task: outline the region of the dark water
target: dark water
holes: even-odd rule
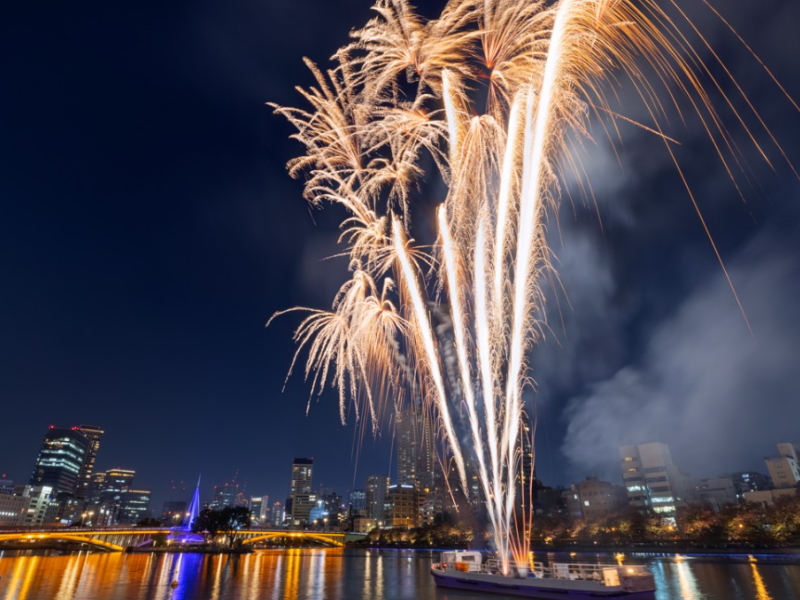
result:
[[[436,590],[429,573],[433,552],[391,550],[306,550],[263,551],[241,556],[186,554],[145,554],[97,553],[62,556],[7,556],[0,559],[0,600],[318,600],[373,600],[475,600],[482,597],[471,593]],[[800,564],[755,557],[734,561],[715,558],[646,557],[633,555],[625,558],[626,563],[647,563],[654,574],[658,585],[657,600],[800,600]],[[614,556],[583,555],[575,558],[577,562],[614,562]],[[558,556],[560,562],[570,557]]]

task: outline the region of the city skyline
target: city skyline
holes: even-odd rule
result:
[[[292,103],[302,54],[323,62],[368,15],[369,2],[350,1],[343,6],[321,5],[308,27],[299,32],[285,25],[304,18],[299,7],[235,5],[230,21],[217,21],[213,8],[170,7],[165,13],[139,5],[126,20],[88,8],[59,8],[46,21],[23,5],[8,8],[21,26],[1,43],[20,50],[19,60],[2,68],[11,91],[1,99],[3,113],[16,115],[3,131],[0,165],[7,216],[0,220],[3,268],[9,292],[1,295],[4,329],[0,395],[16,410],[0,443],[0,471],[25,482],[45,428],[50,424],[99,423],[106,430],[96,469],[135,468],[159,503],[169,497],[170,480],[185,480],[190,494],[197,474],[221,484],[239,469],[255,493],[281,499],[286,466],[294,456],[313,456],[323,484],[341,492],[362,487],[366,475],[393,471],[392,434],[354,444],[360,425],[338,426],[335,396],[327,393],[305,416],[309,389],[297,375],[280,394],[291,356],[291,318],[263,328],[272,312],[295,305],[327,306],[346,266],[323,258],[334,253],[338,229],[325,212],[310,213],[282,165],[297,149],[285,139],[291,130],[262,105],[268,101]],[[753,343],[686,197],[666,178],[663,152],[651,154],[647,136],[628,137],[619,168],[601,134],[590,163],[604,227],[597,225],[593,208],[565,208],[561,234],[577,243],[553,244],[572,309],[551,317],[554,331],[533,359],[541,398],[536,467],[546,482],[567,484],[578,471],[614,475],[614,451],[590,454],[586,448],[609,447],[595,423],[602,423],[621,444],[660,438],[673,446],[674,461],[692,471],[705,459],[755,469],[800,415],[792,404],[800,325],[793,313],[800,262],[797,182],[784,166],[775,175],[748,156],[762,191],[749,192],[746,205],[728,188],[694,136],[681,129],[684,156],[697,160],[689,176],[709,175],[700,191],[707,218],[743,299],[757,343]],[[800,54],[796,36],[782,32],[798,19],[796,4],[773,0],[760,10],[725,6],[725,14],[795,99],[800,97],[800,84],[790,57]],[[718,28],[719,53],[736,59],[734,67],[791,158],[798,157],[797,113],[779,96],[760,91],[767,76],[741,59],[741,50]],[[712,450],[692,457],[680,431]],[[60,44],[62,26],[80,33],[81,45]],[[143,43],[138,32],[154,23],[150,41]],[[610,456],[608,464],[587,465],[596,455]],[[664,423],[673,439],[656,435]],[[202,35],[184,24],[202,23]]]

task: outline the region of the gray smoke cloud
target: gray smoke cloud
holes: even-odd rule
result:
[[[657,440],[669,444],[678,466],[700,477],[744,469],[764,469],[762,457],[772,453],[778,441],[800,442],[800,403],[796,402],[797,374],[800,370],[800,277],[800,187],[785,166],[772,172],[753,149],[753,143],[734,118],[723,110],[723,120],[743,156],[743,170],[734,170],[748,203],[742,202],[708,142],[698,119],[686,112],[684,122],[671,115],[672,134],[682,145],[673,147],[712,230],[752,328],[752,335],[694,214],[669,154],[652,150],[662,142],[630,124],[622,125],[623,141],[607,138],[596,122],[594,139],[578,152],[594,197],[582,202],[576,180],[564,181],[575,205],[566,200],[559,213],[557,226],[552,218],[547,236],[558,260],[555,265],[560,281],[549,288],[543,317],[549,326],[547,338],[531,355],[540,417],[539,459],[548,483],[566,483],[594,472],[612,480],[618,478],[618,446]],[[693,17],[758,108],[789,157],[797,163],[797,115],[757,63],[740,60],[743,50],[716,18],[695,6]],[[723,13],[763,57],[791,94],[798,88],[786,58],[800,48],[797,36],[787,35],[787,23],[800,23],[800,3],[770,1],[765,10],[749,5],[724,6]],[[630,89],[620,90],[619,111],[635,120],[650,123]],[[746,118],[759,143],[767,147],[771,140]],[[777,166],[782,161],[773,148],[769,155]],[[547,453],[555,455],[555,465],[548,470]]]
[[[796,308],[800,303],[800,257],[795,246],[771,229],[763,230],[729,265],[753,332],[752,336],[721,270],[697,287],[670,317],[656,325],[640,360],[630,362],[610,377],[590,384],[588,394],[571,399],[564,414],[568,426],[562,449],[573,465],[586,469],[609,470],[617,463],[617,448],[623,444],[661,441],[671,446],[675,460],[683,468],[701,476],[760,466],[755,460],[771,451],[777,441],[795,441],[800,435],[800,406],[796,401],[797,375],[800,364],[800,321]]]

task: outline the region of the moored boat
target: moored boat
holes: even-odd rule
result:
[[[655,585],[653,576],[643,565],[619,565],[555,563],[549,566],[536,562],[514,566],[509,574],[501,574],[498,560],[490,559],[484,562],[481,552],[471,551],[442,552],[439,562],[432,565],[431,571],[437,586],[485,593],[537,598],[545,600],[566,598],[574,600],[605,598],[618,598],[628,600],[650,600],[654,599]]]

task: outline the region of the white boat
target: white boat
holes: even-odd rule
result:
[[[431,571],[437,586],[486,593],[545,599],[565,599],[576,600],[604,598],[619,598],[627,600],[653,600],[655,591],[654,577],[643,565],[618,565],[554,563],[548,567],[541,563],[534,562],[518,565],[512,568],[511,574],[502,575],[498,560],[492,559],[483,562],[481,553],[474,551],[450,551],[441,553],[440,562],[432,564]]]

